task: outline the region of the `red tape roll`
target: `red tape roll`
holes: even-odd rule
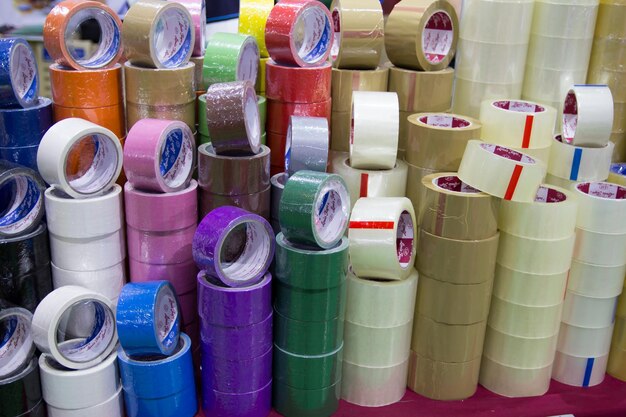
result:
[[[266,99],[295,103],[313,103],[327,101],[331,96],[331,86],[332,68],[330,64],[326,63],[318,67],[304,67],[306,68],[279,65],[269,60],[266,65]]]
[[[314,103],[291,103],[267,99],[267,124],[266,129],[268,133],[277,133],[283,135],[287,134],[291,116],[323,117],[327,119],[330,127],[330,121],[332,102],[330,98],[325,101]]]

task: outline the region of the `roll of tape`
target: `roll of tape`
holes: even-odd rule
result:
[[[504,365],[493,360],[483,355],[481,366],[479,383],[487,389],[497,394],[508,397],[518,397],[541,396],[547,392],[550,384],[550,377],[552,368],[551,364],[547,366],[527,369]]]
[[[546,173],[545,183],[551,185],[553,185],[559,187],[563,189],[572,189],[573,184],[577,184],[577,182],[566,179],[560,178],[552,175],[548,173],[547,175]]]
[[[498,97],[520,97],[522,89],[522,81],[521,79],[514,83],[500,84],[467,80],[457,77],[454,81],[454,96],[452,110],[456,113],[478,118],[480,113],[480,106],[483,98],[487,96]],[[464,47],[461,42],[460,48]],[[516,30],[516,34],[521,33]],[[547,84],[551,86],[555,84]]]
[[[192,341],[198,344],[199,328],[198,321],[198,308],[197,291],[193,290],[178,296],[180,309],[182,316],[181,322],[183,323],[182,329],[189,334]]]
[[[399,120],[398,99],[397,94],[385,92],[368,92],[358,91],[353,93],[352,112],[351,116],[352,124],[350,139],[350,165],[355,168],[366,169],[392,169],[395,164],[397,155]]]
[[[86,288],[101,294],[113,301],[117,300],[121,290],[126,280],[125,263],[125,258],[122,261],[110,267],[92,271],[73,271],[57,267],[54,263],[51,263],[52,277],[53,288],[57,288],[68,285],[74,285]]]
[[[388,90],[398,93],[400,111],[404,111],[412,113],[419,112],[444,112],[451,108],[452,102],[452,91],[454,80],[454,69],[450,67],[445,67],[437,71],[418,71],[392,66],[389,71]]]
[[[286,135],[288,128],[291,116],[316,117],[324,117],[330,120],[331,116],[331,98],[325,101],[313,103],[291,103],[272,100],[268,100],[267,105],[267,131],[271,133],[276,133],[282,135]]]
[[[316,322],[328,320],[340,317],[343,319],[343,314],[346,302],[346,289],[345,280],[342,280],[339,285],[322,290],[308,290],[286,284],[280,280],[276,281],[274,291],[274,307],[276,311],[287,318],[301,321],[312,322]],[[293,352],[294,350],[286,349]]]
[[[25,40],[18,38],[5,38],[0,41],[0,102],[3,107],[11,107],[15,106],[23,108],[29,108],[37,105],[39,97],[39,85],[37,61],[31,48]]]
[[[282,415],[291,416],[313,417],[316,416],[329,416],[333,414],[337,411],[341,394],[341,380],[328,387],[312,390],[307,390],[297,389],[277,381],[273,383],[273,405],[276,411]]]
[[[9,109],[0,109],[0,148],[34,147],[39,145],[41,139],[45,133],[52,124],[52,101],[44,97],[39,97],[35,105],[29,108]],[[36,162],[33,168],[36,169]]]
[[[518,305],[544,307],[558,304],[563,300],[565,291],[568,285],[568,274],[572,273],[567,271],[550,275],[544,274],[527,273],[508,268],[497,263],[493,288],[493,294],[502,300]]]
[[[207,18],[205,0],[174,0],[177,2],[185,6],[191,15],[195,36],[192,53],[193,57],[204,56],[206,47],[206,24]]]
[[[234,206],[258,215],[266,219],[270,219],[270,186],[266,189],[259,192],[250,194],[230,195],[213,194],[206,190],[201,188],[199,192],[199,214],[201,218],[217,208],[227,206]]]
[[[248,81],[252,83],[256,83],[259,61],[259,49],[253,37],[240,34],[219,32],[214,34],[208,42],[204,56],[203,71],[203,77],[204,87],[207,88],[216,83],[221,83],[237,81]]]
[[[481,42],[515,44],[524,43],[519,39],[528,39],[533,19],[533,13],[534,5],[529,1],[523,1],[516,3],[494,3],[483,1],[474,1],[462,10],[463,24],[461,38]],[[485,30],[488,26],[491,30]],[[512,32],[511,28],[516,28]]]
[[[204,88],[203,73],[203,69],[204,55],[200,56],[192,56],[189,62],[194,64],[194,84],[196,89],[196,93],[198,96],[198,93],[204,94],[206,91]],[[189,1],[195,1],[191,0]]]
[[[119,105],[123,104],[122,75],[122,66],[117,64],[109,68],[82,70],[72,70],[57,64],[51,64],[49,71],[52,97],[55,105],[70,108],[95,108]]]
[[[267,385],[260,389],[251,392],[240,394],[226,393],[207,389],[203,387],[203,393],[202,397],[203,401],[203,414],[214,415],[242,415],[257,416],[267,415],[271,412],[272,392],[272,380]]]
[[[271,100],[292,103],[315,103],[327,101],[331,96],[331,79],[332,73],[330,63],[324,63],[319,66],[311,67],[292,67],[280,65],[269,60],[266,65],[266,97]],[[310,88],[302,89],[302,85],[310,86]]]
[[[174,105],[156,106],[141,104],[136,104],[128,101],[126,106],[127,116],[127,126],[129,130],[133,125],[140,120],[145,119],[178,120],[187,124],[191,130],[195,130],[195,120],[196,110],[194,101],[190,101],[188,104]]]
[[[266,66],[270,59],[269,57],[265,58],[260,58],[258,71],[257,78],[255,85],[256,92],[260,95],[265,95],[266,91]]]
[[[122,386],[120,385],[114,394],[101,403],[90,407],[74,410],[61,409],[48,405],[47,408],[49,417],[78,417],[87,413],[95,415],[99,413],[112,417],[124,417],[123,393]]]
[[[599,356],[605,355],[609,353],[611,342],[611,337],[613,333],[613,323],[605,327],[597,328],[581,327],[569,325],[565,323],[561,323],[561,328],[559,332],[558,351],[565,354],[582,357]]]
[[[377,328],[358,325],[348,322],[345,323],[344,338],[345,345],[344,354],[344,360],[354,365],[377,368],[385,368],[397,365],[407,360],[411,341],[411,331],[413,324],[411,320],[399,326],[391,327],[383,327]]]
[[[609,354],[596,357],[579,357],[565,354],[557,350],[552,371],[552,378],[555,380],[564,384],[581,387],[591,387],[599,384],[604,380]]]
[[[58,268],[74,271],[95,271],[111,267],[123,261],[125,257],[125,250],[124,233],[121,229],[110,234],[95,237],[79,238],[74,238],[50,234],[51,258]],[[82,257],[76,257],[76,251],[80,251]]]
[[[436,173],[438,170],[427,169],[415,166],[407,163],[408,167],[407,183],[406,190],[406,195],[411,201],[416,211],[416,216],[418,220],[421,218],[424,210],[424,203],[426,190],[421,181],[425,176]]]
[[[611,91],[607,85],[575,85],[567,92],[563,109],[563,139],[566,143],[577,146],[602,147],[607,145],[612,127],[613,111],[613,101]]]
[[[260,120],[256,94],[251,83],[244,81],[238,82],[215,84],[209,87],[206,95],[207,115],[207,124],[213,146],[217,154],[258,154],[260,147]]]
[[[611,182],[619,185],[626,186],[626,164],[622,163],[615,163],[610,165],[610,170],[608,178],[608,182]]]
[[[415,317],[413,324],[413,332],[411,345],[411,349],[420,355],[433,360],[448,363],[462,363],[479,358],[482,352],[486,325],[485,321],[475,323],[468,325],[458,325],[439,323],[429,318],[418,313]]]
[[[455,61],[460,63],[480,61],[484,63],[482,72],[478,66],[470,65],[462,65],[457,68],[457,77],[463,79],[477,82],[509,84],[523,80],[524,76],[525,66],[519,64],[526,62],[526,55],[528,51],[528,37],[526,37],[524,43],[500,43],[476,41],[462,37],[458,48],[458,52],[455,57]],[[480,96],[480,101],[484,98]],[[494,5],[494,8],[499,7]]]
[[[32,313],[24,308],[18,307],[10,307],[0,310],[0,326],[3,334],[2,343],[0,346],[0,377],[4,379],[12,376],[18,373],[27,366],[33,356],[35,349],[31,329]]]
[[[329,141],[328,122],[326,118],[312,117],[304,117],[292,116],[286,138],[285,159],[285,167],[288,175],[292,175],[301,170],[308,170],[325,172],[328,164],[328,147]]]
[[[181,391],[168,397],[153,399],[146,399],[127,394],[125,390],[124,400],[126,411],[126,416],[131,417],[138,417],[148,415],[160,414],[166,416],[188,415],[191,416],[196,415],[198,410],[196,393],[195,388],[195,384],[191,383]]]
[[[334,67],[349,69],[374,69],[378,66],[384,43],[384,23],[381,3],[374,0],[361,1],[355,0],[334,0],[330,6],[334,27],[334,37],[330,57]]]
[[[34,341],[41,352],[50,354],[59,364],[71,369],[87,369],[102,362],[114,349],[117,342],[117,333],[111,301],[99,294],[76,286],[64,286],[53,291],[44,298],[35,311],[31,327]],[[63,321],[79,308],[85,314],[93,318],[89,336],[66,341],[65,327],[70,324]],[[88,319],[83,314],[82,319]]]
[[[238,328],[226,327],[221,327],[216,325],[212,325],[201,319],[201,337],[203,344],[203,354],[207,354],[213,357],[231,361],[244,361],[252,359],[265,354],[272,346],[272,328],[273,314],[271,313],[260,322],[247,326]]]
[[[481,127],[481,122],[469,117],[443,113],[421,113],[408,116],[408,126],[406,148],[406,162],[423,168],[447,171],[456,171],[459,167],[468,141],[480,135]]]
[[[408,358],[404,362],[388,367],[380,368],[357,365],[344,361],[342,372],[342,399],[350,403],[362,406],[375,407],[379,407],[395,403],[401,400],[406,391],[406,382],[408,371]]]
[[[496,330],[488,326],[485,338],[484,349],[483,353],[485,357],[492,361],[505,366],[524,369],[530,369],[543,368],[552,364],[557,344],[557,334],[543,338],[527,338],[510,335]]]
[[[609,326],[613,323],[617,304],[617,297],[603,298],[595,298],[574,293],[568,290],[565,295],[565,299],[563,305],[562,322],[574,326],[590,328],[603,328]],[[608,353],[608,346],[607,349],[604,353]]]
[[[396,198],[386,197],[359,199],[355,205],[350,218],[348,234],[350,242],[350,253],[351,263],[354,273],[360,277],[399,280],[407,278],[412,272],[416,252],[415,231],[416,223],[414,210],[410,200],[404,197]]]
[[[305,355],[300,355],[288,352],[275,345],[274,344],[273,373],[273,377],[276,381],[294,388],[311,390],[327,387],[341,380],[343,344],[335,351],[327,354],[311,356]]]
[[[151,68],[174,68],[187,64],[192,54],[195,40],[195,31],[191,14],[183,5],[173,2],[164,3],[156,0],[141,0],[134,3],[126,13],[123,24],[122,37],[126,57],[130,64]]]
[[[546,68],[544,69],[567,71],[569,77],[570,71],[584,69],[586,63],[589,59],[589,55],[592,47],[593,39],[587,36],[592,32],[577,32],[576,35],[571,35],[564,37],[552,37],[544,35],[542,28],[535,32],[531,33],[528,48],[529,53],[525,64],[529,67]],[[571,22],[570,28],[576,24]],[[589,22],[594,19],[588,17]],[[573,36],[580,37],[574,40]],[[549,27],[554,26],[549,23]],[[570,54],[566,50],[571,50]],[[558,99],[562,98],[557,96]]]
[[[158,280],[167,280],[173,284],[177,294],[184,294],[194,290],[196,287],[196,277],[198,270],[193,259],[189,261],[176,264],[167,264],[163,265],[143,263],[130,258],[129,263],[130,276],[132,282],[142,282]]]
[[[550,239],[538,239],[522,237],[505,232],[500,232],[500,239],[498,251],[498,263],[507,268],[522,272],[537,274],[548,275],[561,273],[569,270],[576,236],[573,233],[564,238]]]
[[[562,303],[550,306],[527,306],[505,301],[493,295],[488,323],[490,327],[500,332],[515,336],[530,338],[543,338],[552,336],[558,332],[562,308]]]
[[[619,185],[602,182],[584,182],[586,183],[577,184],[574,189],[574,194],[579,205],[577,221],[577,227],[589,231],[594,232],[611,234],[616,233],[626,233],[626,218],[622,215],[624,206],[626,205],[626,188]]]
[[[624,349],[625,343],[624,335],[625,333],[625,319],[618,317],[616,320],[614,334],[611,347],[607,372],[616,378],[622,380],[624,379],[624,361],[626,357],[626,350]]]
[[[506,200],[519,201],[533,201],[536,195],[539,186],[545,175],[546,168],[544,164],[520,152],[502,146],[470,140],[468,144],[458,171],[461,180],[471,186],[489,194]]]
[[[261,58],[269,56],[265,43],[265,31],[266,21],[274,5],[273,0],[244,0],[240,2],[239,15],[239,21],[238,32],[244,34],[250,35],[254,37],[257,42]]]
[[[548,166],[548,172],[554,176],[572,181],[605,181],[610,174],[611,159],[615,145],[611,141],[605,147],[599,148],[594,148],[574,146],[563,143],[561,135],[555,135],[552,142],[552,148],[550,154],[550,160]]]
[[[46,17],[43,29],[45,48],[52,60],[60,65],[78,70],[87,70],[112,67],[121,59],[122,51],[122,41],[121,20],[113,10],[105,4],[95,1],[66,0],[61,4],[55,6]],[[95,21],[99,29],[100,39],[96,51],[89,56],[82,57],[74,48],[73,42],[79,28],[85,21]],[[128,49],[125,41],[124,46]]]
[[[3,198],[3,208],[0,217],[0,237],[7,238],[29,233],[37,228],[44,215],[43,194],[45,185],[38,173],[28,168],[6,161],[0,160],[0,194]]]
[[[344,322],[343,317],[335,317],[331,319],[322,321],[305,321],[288,318],[276,311],[273,330],[274,336],[274,345],[286,351],[300,355],[322,355],[334,352],[341,347],[344,339]],[[343,307],[344,303],[340,305]]]
[[[578,228],[576,230],[576,243],[574,248],[573,259],[579,261],[596,265],[605,266],[618,266],[626,263],[626,234],[608,234],[592,232]]]
[[[418,70],[433,71],[446,68],[454,56],[458,37],[459,23],[455,9],[449,2],[437,0],[411,0],[401,5],[396,5],[388,17],[385,27],[385,47],[390,61],[396,66]]]
[[[338,112],[332,111],[331,116],[331,141],[330,146],[333,151],[348,153],[350,148],[351,114],[350,111],[346,112]]]
[[[266,21],[265,34],[265,42],[270,56],[276,63],[286,65],[294,65],[302,67],[310,67],[317,66],[327,60],[330,54],[334,35],[331,15],[328,9],[318,2],[311,0],[289,0],[273,7]]]
[[[277,235],[280,231],[279,218],[279,214],[280,202],[285,185],[288,179],[287,173],[283,172],[275,175],[270,178],[271,186],[271,202],[270,206],[271,212],[270,216],[272,227]]]
[[[166,68],[156,69],[140,67],[127,62],[124,66],[126,100],[130,103],[160,107],[168,106],[173,108],[176,105],[185,105],[196,100],[195,89],[200,87],[195,84],[195,70],[194,65],[188,63],[174,68]]]
[[[45,404],[41,409],[39,405],[43,404],[41,394],[41,389],[39,377],[39,370],[36,358],[32,358],[27,366],[17,374],[6,378],[0,379],[0,399],[3,405],[2,411],[6,416],[33,417],[42,417],[46,415],[45,410]]]
[[[361,70],[351,70],[332,68],[332,84],[331,95],[333,104],[332,108],[333,112],[350,112],[352,104],[352,93],[355,91],[387,91],[389,68],[385,67],[374,67],[373,69]]]
[[[567,285],[569,292],[576,294],[597,298],[605,298],[616,297],[622,293],[624,277],[626,274],[626,264],[615,266],[605,266],[597,265],[581,262],[574,260],[572,262]]]
[[[117,105],[98,108],[74,108],[55,105],[53,109],[54,120],[58,121],[69,118],[81,118],[108,129],[112,131],[121,141],[126,132],[124,105]]]

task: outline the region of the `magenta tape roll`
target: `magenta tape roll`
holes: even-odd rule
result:
[[[215,357],[210,354],[211,348],[207,343],[201,343],[202,355],[202,385],[209,389],[221,392],[234,393],[245,393],[258,390],[264,387],[272,378],[272,356],[273,350],[271,346],[264,354],[250,359],[240,361],[218,358]]]
[[[264,320],[258,323],[242,327],[228,327],[211,325],[206,323],[206,320],[201,317],[200,322],[200,334],[202,343],[208,347],[202,352],[217,358],[232,360],[247,360],[252,359],[263,354],[272,347],[273,312],[269,314]]]
[[[138,230],[131,226],[127,226],[127,244],[129,257],[140,262],[154,264],[174,264],[186,262],[192,259],[192,252],[191,247],[196,228],[195,224],[186,228],[178,230],[166,232],[147,232]]]
[[[193,179],[184,190],[172,193],[153,193],[136,190],[128,181],[124,187],[126,223],[136,229],[146,231],[160,232],[183,229],[197,223],[197,182]]]
[[[131,282],[142,282],[160,280],[168,280],[174,287],[177,294],[184,294],[196,289],[196,279],[198,272],[197,266],[193,260],[178,264],[162,265],[150,264],[139,262],[129,257],[129,262]]]
[[[208,389],[204,385],[202,394],[203,400],[203,411],[206,416],[221,416],[254,417],[267,417],[271,410],[271,405],[272,381],[260,390],[242,394],[225,393]]]
[[[183,324],[185,325],[193,323],[198,321],[198,303],[197,292],[195,289],[191,291],[183,294],[178,294],[179,307],[183,317]]]

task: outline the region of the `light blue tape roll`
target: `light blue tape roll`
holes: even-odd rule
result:
[[[26,108],[36,105],[38,101],[39,90],[38,73],[36,60],[32,49],[26,41],[20,38],[8,38],[4,39],[0,39],[0,107],[22,107]]]
[[[178,345],[181,325],[180,314],[176,293],[172,285],[167,281],[150,281],[152,282],[129,283],[123,287],[118,299],[116,318],[119,342],[126,353],[131,356],[162,355],[171,355],[176,349]]]

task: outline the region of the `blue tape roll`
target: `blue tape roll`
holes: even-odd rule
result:
[[[5,107],[10,107],[17,106],[25,108],[30,107],[36,104],[39,93],[39,85],[37,63],[33,52],[30,46],[24,39],[16,38],[8,38],[4,39],[0,39],[0,106]]]
[[[44,205],[43,194],[46,187],[38,173],[30,169],[0,159],[0,237],[10,237],[28,233],[37,228],[44,214]]]
[[[124,393],[125,405],[127,417],[194,417],[198,411],[195,385],[190,385],[184,390],[174,395],[162,398],[152,399],[142,399],[129,394],[125,391]]]
[[[12,148],[39,145],[43,136],[53,123],[52,108],[52,101],[48,98],[40,97],[32,108],[24,109],[0,109],[0,147],[5,148]]]
[[[171,355],[178,346],[181,325],[180,312],[174,287],[167,281],[153,281],[149,282],[131,283],[125,285],[122,289],[118,299],[116,318],[119,342],[126,353],[131,356],[160,355]]]
[[[31,169],[38,172],[37,159],[37,152],[40,145],[35,145],[33,146],[18,147],[10,148],[6,148],[0,147],[0,159],[15,163],[20,165]]]
[[[626,176],[626,163],[612,163],[610,167],[610,171],[613,173],[620,175]]]

